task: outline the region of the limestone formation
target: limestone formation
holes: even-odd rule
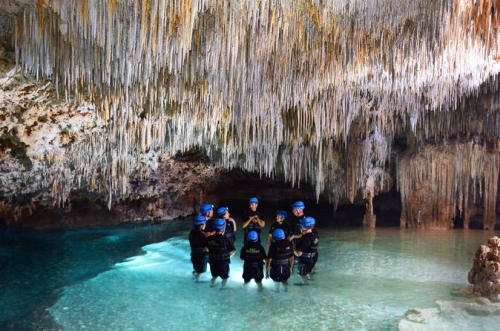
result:
[[[487,245],[481,245],[476,252],[473,262],[473,266],[468,275],[468,280],[473,286],[472,288],[474,293],[487,297],[500,299],[500,239],[496,236],[489,239]]]
[[[95,168],[105,166],[102,187],[112,197],[120,197],[130,189],[123,184],[130,171],[130,159],[148,149],[165,149],[171,153],[197,146],[205,148],[212,161],[226,168],[238,167],[272,177],[279,175],[292,183],[309,182],[316,186],[318,197],[325,189],[334,202],[366,188],[372,168],[385,170],[393,136],[417,130],[429,113],[455,111],[463,98],[478,93],[483,83],[499,72],[497,0],[474,1],[320,1],[188,0],[92,1],[68,0],[64,1],[32,1],[15,20],[17,59],[24,69],[39,77],[53,78],[61,96],[79,99],[88,95],[107,124],[107,140],[84,152],[105,156],[110,161],[91,164]],[[353,160],[344,166],[359,175],[343,186],[337,178],[345,160]],[[358,139],[365,146],[354,160],[347,157],[338,162],[339,154],[349,155]],[[75,160],[77,167],[88,160]]]
[[[493,230],[497,221],[496,212],[498,181],[498,176],[500,172],[500,148],[499,139],[487,144],[477,140],[466,143],[449,143],[438,147],[434,146],[428,146],[411,155],[405,154],[399,158],[397,169],[398,189],[401,194],[402,203],[401,226],[413,228],[453,228],[453,222],[455,218],[460,216],[464,218],[464,228],[468,228],[470,218],[477,214],[479,209],[483,214],[483,228]]]
[[[100,172],[93,173],[89,167],[84,177],[74,166],[74,158],[92,144],[92,138],[104,136],[104,123],[96,117],[94,106],[85,102],[65,102],[57,99],[53,84],[49,81],[38,81],[29,75],[24,75],[19,68],[15,68],[5,49],[0,46],[0,224],[29,226],[38,228],[86,226],[115,223],[125,220],[134,221],[147,221],[166,220],[193,214],[203,198],[214,185],[219,178],[217,168],[200,162],[176,161],[166,154],[149,152],[143,153],[132,163],[131,172],[126,184],[131,186],[130,193],[115,205],[111,211],[107,211],[103,190],[98,187]],[[95,162],[89,157],[88,164]]]
[[[471,216],[482,215],[485,229],[494,228],[497,219],[500,127],[499,95],[500,51],[500,0],[362,0],[261,0],[7,0],[0,3],[0,10],[8,14],[16,61],[22,70],[39,80],[49,79],[53,83],[55,96],[67,102],[87,103],[92,107],[91,116],[102,124],[102,130],[87,134],[86,143],[71,144],[63,156],[72,167],[54,167],[43,182],[52,186],[50,199],[57,205],[66,205],[72,191],[89,180],[91,189],[107,197],[108,208],[129,198],[132,188],[130,179],[146,154],[171,155],[195,148],[202,148],[214,165],[229,169],[237,168],[285,181],[297,187],[308,184],[314,187],[317,199],[326,198],[334,205],[348,202],[366,205],[365,225],[376,226],[373,198],[397,185],[403,202],[401,226],[451,228],[456,217],[463,217],[466,228]]]

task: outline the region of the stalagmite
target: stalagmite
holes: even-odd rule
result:
[[[353,200],[361,190],[361,197],[370,201],[384,180],[394,136],[420,131],[431,135],[444,127],[434,128],[429,116],[453,116],[463,98],[478,94],[482,85],[499,73],[499,0],[445,0],[435,1],[261,0],[220,1],[216,0],[70,0],[32,1],[15,20],[17,62],[28,72],[54,81],[62,98],[93,101],[106,125],[107,137],[89,137],[88,144],[73,147],[71,161],[82,182],[93,182],[97,190],[109,193],[109,203],[127,194],[127,179],[135,159],[149,150],[173,153],[201,145],[215,164],[228,168],[237,167],[271,177],[280,176],[297,186],[306,181],[316,187],[317,197],[324,192],[334,204],[344,199]],[[54,196],[65,196],[72,183],[64,184],[65,176],[54,176]],[[448,199],[452,191],[449,177],[438,178],[448,191],[441,193]],[[497,195],[491,189],[498,176],[493,174],[487,178],[488,194]],[[453,216],[452,205],[440,219]],[[487,204],[487,214],[493,216],[494,206]]]
[[[488,239],[488,245],[481,245],[476,252],[473,262],[473,266],[468,275],[468,280],[473,285],[472,289],[475,294],[492,298],[500,299],[500,239],[496,236]]]

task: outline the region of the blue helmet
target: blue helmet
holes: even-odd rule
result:
[[[300,220],[300,226],[303,227],[308,228],[312,227],[315,223],[315,222],[314,218],[310,217],[304,217],[304,218]]]
[[[249,203],[251,204],[252,203],[258,203],[258,199],[255,197],[253,197],[249,199]]]
[[[305,209],[305,205],[302,201],[298,201],[294,203],[293,202],[292,209]]]
[[[196,226],[203,225],[201,224],[206,224],[206,220],[204,216],[196,216],[193,221],[193,224]]]
[[[205,214],[213,210],[213,205],[209,204],[203,204],[200,208],[200,212],[201,214]]]
[[[273,235],[277,240],[281,240],[285,239],[285,234],[283,230],[284,229],[277,228],[279,229],[274,230]]]
[[[224,228],[225,228],[226,224],[225,220],[219,218],[214,221],[213,225],[216,229],[220,230]]]
[[[222,216],[229,210],[228,207],[221,207],[217,209],[217,214],[220,216]]]
[[[280,216],[285,219],[287,218],[287,212],[283,210],[281,210],[277,212],[277,216]]]
[[[251,241],[256,242],[258,238],[258,235],[256,231],[249,231],[247,235],[247,239]]]

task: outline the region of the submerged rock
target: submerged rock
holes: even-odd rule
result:
[[[405,331],[416,330],[445,330],[454,328],[463,329],[463,321],[466,320],[478,325],[482,325],[481,329],[488,329],[492,326],[487,326],[483,324],[484,320],[480,319],[486,316],[495,316],[500,315],[500,303],[490,301],[484,297],[480,302],[476,301],[472,298],[460,298],[462,299],[450,301],[442,300],[437,301],[438,308],[415,308],[408,310],[403,319],[399,322],[398,326],[399,330]]]

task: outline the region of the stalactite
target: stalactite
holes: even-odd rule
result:
[[[27,6],[16,24],[17,61],[28,72],[53,79],[61,96],[78,100],[91,99],[107,124],[107,136],[90,138],[90,145],[74,148],[73,162],[83,181],[95,183],[97,189],[107,191],[111,200],[127,194],[126,179],[137,156],[151,149],[173,153],[201,145],[215,163],[226,168],[238,167],[269,176],[281,175],[294,184],[307,181],[315,186],[318,197],[323,191],[335,202],[344,197],[352,198],[359,189],[370,193],[372,183],[384,173],[391,140],[400,129],[398,119],[416,132],[427,114],[455,110],[463,97],[477,93],[481,84],[500,71],[498,29],[500,0],[483,0],[479,2],[460,0],[423,1],[263,0],[218,1],[212,0],[54,0],[37,2],[37,6]],[[346,184],[340,180],[338,156],[342,149],[352,156],[345,168],[348,173]],[[54,194],[65,190],[64,175],[54,179]],[[351,145],[357,138],[365,142],[359,153]],[[367,133],[362,137],[353,127],[354,122]]]
[[[496,209],[498,181],[498,175],[500,171],[500,144],[498,140],[490,146],[476,142],[451,144],[443,147],[427,147],[414,156],[406,156],[399,159],[397,172],[398,188],[401,193],[403,209],[401,219],[401,227],[442,228],[453,227],[453,221],[457,214],[457,209],[466,220],[467,226],[470,215],[470,205],[473,201],[478,202],[482,201],[483,207],[483,228],[488,229],[493,229],[496,222]]]

